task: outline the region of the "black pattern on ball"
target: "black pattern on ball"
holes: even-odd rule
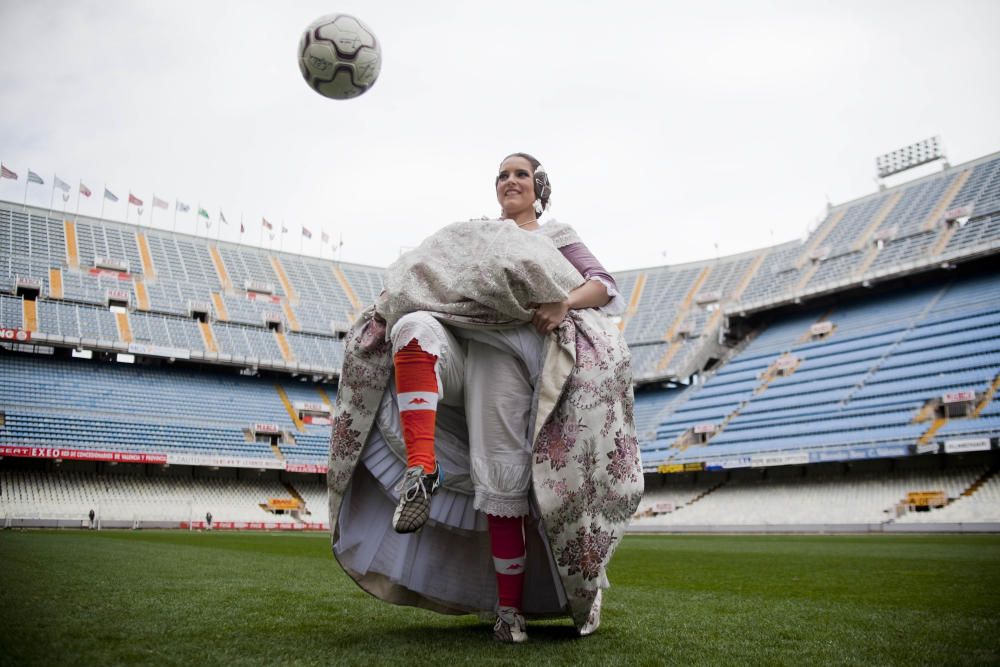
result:
[[[381,69],[381,48],[373,32],[359,20],[346,14],[334,14],[321,17],[307,27],[299,43],[298,56],[300,71],[308,85],[322,95],[335,99],[348,99],[364,93],[375,83]]]

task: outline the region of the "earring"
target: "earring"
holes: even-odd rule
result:
[[[540,215],[543,213],[544,209],[543,205],[540,199],[535,199],[533,206],[536,215]]]

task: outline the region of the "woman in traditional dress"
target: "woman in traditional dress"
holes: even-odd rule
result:
[[[341,505],[335,493],[345,474],[334,474],[339,430],[361,413],[359,402],[339,393],[331,460],[331,514],[337,559],[366,590],[391,601],[450,611],[485,611],[486,594],[496,591],[490,605],[498,614],[493,633],[498,641],[519,643],[527,639],[524,614],[552,614],[570,611],[582,635],[597,627],[606,563],[642,490],[632,416],[631,377],[624,343],[605,315],[591,314],[570,337],[567,314],[591,309],[623,310],[614,280],[568,226],[552,222],[540,226],[537,218],[548,207],[552,185],[537,159],[519,152],[504,159],[494,182],[503,220],[449,226],[389,269],[386,288],[367,324],[388,329],[395,380],[382,396],[361,457],[368,474],[354,470]],[[391,522],[395,536],[369,528],[390,487],[397,496]],[[591,515],[556,555],[552,536],[584,518]],[[602,427],[591,443],[577,443],[589,410],[589,420]],[[353,336],[341,381],[350,381],[349,358],[364,347],[363,337]],[[456,241],[465,241],[475,261],[464,265],[454,255]],[[557,479],[576,448],[579,472]],[[603,472],[594,470],[593,449],[612,460]],[[588,583],[578,590],[566,591],[568,580],[583,574]],[[559,344],[575,358],[558,372]],[[544,391],[546,382],[567,388],[567,398]],[[587,372],[596,377],[574,388],[571,380]],[[487,550],[495,585],[484,579]],[[372,475],[380,491],[362,492]],[[589,399],[567,408],[568,401],[589,393]],[[598,524],[603,520],[615,525],[610,533]],[[549,465],[535,480],[531,471]],[[620,427],[612,437],[609,424]],[[354,514],[368,518],[360,524]]]

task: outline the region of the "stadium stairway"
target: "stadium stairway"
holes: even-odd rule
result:
[[[135,236],[142,266],[142,274],[146,280],[155,280],[156,274],[152,257],[146,235],[141,232],[137,232]]]
[[[993,399],[998,389],[1000,389],[1000,373],[998,373],[981,398],[973,410],[972,417],[980,417],[984,411]]]
[[[293,363],[295,359],[285,335],[281,330],[274,330],[273,334],[284,360],[289,363]]]
[[[69,266],[73,268],[78,268],[80,264],[79,259],[76,224],[68,220],[64,220],[64,229],[66,260]]]
[[[843,218],[846,212],[844,209],[836,212],[810,236],[797,262],[798,269],[803,269],[809,257],[814,256],[823,243],[831,234]]]
[[[226,322],[230,320],[229,313],[221,294],[217,292],[212,292],[211,295],[213,305],[216,319],[220,321]]]
[[[198,324],[202,337],[205,350],[211,353],[218,353],[219,351],[218,345],[211,325],[208,321],[199,321]]]
[[[619,331],[624,331],[627,321],[633,317],[638,312],[638,305],[641,299],[643,290],[646,282],[646,276],[645,272],[639,272],[635,279],[635,283],[629,296],[629,302],[625,312],[618,324]]]
[[[299,301],[296,290],[293,287],[278,256],[271,254],[269,257],[270,263],[286,297],[287,301],[297,304]]]
[[[294,425],[297,431],[301,432],[305,432],[305,426],[291,402],[285,389],[279,384],[275,384],[274,387],[279,397]]]
[[[228,273],[224,262],[216,244],[208,244],[209,253],[219,281],[225,290],[232,290],[233,286]]]
[[[59,299],[63,298],[63,291],[62,270],[57,267],[51,267],[49,270],[49,297],[53,299]]]
[[[658,362],[656,368],[658,372],[662,372],[668,368],[671,362],[678,352],[683,343],[678,337],[678,331],[689,315],[689,310],[697,293],[708,277],[712,270],[710,266],[706,266],[701,271],[682,300],[673,321],[663,336],[663,341],[668,343],[668,348]]]
[[[30,332],[34,332],[38,331],[37,304],[35,300],[28,299],[24,299],[22,307],[23,309],[22,320],[24,329]]]
[[[148,293],[144,279],[136,275],[133,280],[135,294],[136,296],[136,307],[142,311],[150,311],[150,302]]]
[[[346,295],[355,312],[352,315],[352,319],[363,310],[363,306],[340,266],[334,265],[331,268],[332,273]]]
[[[998,467],[992,467],[985,472],[979,477],[967,488],[963,490],[960,497],[970,497],[978,491],[992,479],[996,477],[998,472]],[[949,503],[954,501],[954,499],[949,499]]]
[[[127,312],[117,312],[115,315],[118,332],[118,340],[127,344],[133,342],[133,337],[128,314]]]

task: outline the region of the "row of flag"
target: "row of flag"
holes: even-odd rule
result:
[[[71,185],[53,174],[53,188],[62,190],[64,201],[68,200]],[[0,163],[0,178],[19,180],[19,174]],[[196,216],[204,221],[207,228],[211,226],[211,216],[208,211],[198,205]],[[31,183],[45,185],[44,179],[36,173],[28,169],[26,185]],[[169,209],[169,203],[154,194],[151,201],[153,207],[165,210]],[[128,204],[138,207],[140,216],[142,214],[143,200],[129,192],[128,197]],[[175,199],[175,212],[186,213],[191,210],[190,204]],[[105,186],[104,191],[104,199],[115,203],[119,202],[119,197]],[[79,186],[79,194],[89,199],[92,195],[92,190],[80,181]],[[261,226],[270,232],[273,239],[274,225],[262,216]],[[300,230],[303,237],[310,240],[314,237],[312,231],[303,225]],[[321,230],[321,242],[325,244],[330,243],[331,237],[325,232]],[[219,214],[219,221],[223,224],[229,224],[221,208]],[[280,226],[280,233],[284,234],[290,232],[283,222]],[[246,233],[246,228],[241,219],[240,226],[240,234]],[[339,246],[344,245],[341,240]]]

